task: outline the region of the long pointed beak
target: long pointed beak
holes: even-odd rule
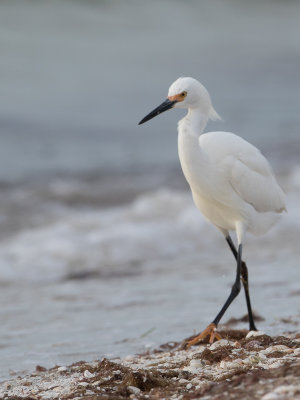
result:
[[[139,125],[140,125],[146,122],[160,114],[170,109],[174,106],[177,101],[176,100],[172,101],[168,99],[166,99],[166,100],[151,112],[142,119],[139,123]]]

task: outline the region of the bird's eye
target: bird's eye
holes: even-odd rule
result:
[[[187,96],[187,92],[185,91],[181,93],[181,95],[183,98]]]

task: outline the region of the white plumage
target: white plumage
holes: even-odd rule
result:
[[[190,185],[196,205],[209,220],[217,227],[226,231],[235,229],[235,221],[243,222],[245,229],[255,234],[265,233],[278,219],[278,214],[285,209],[284,194],[276,181],[270,166],[262,154],[253,146],[241,138],[233,134],[225,132],[214,132],[203,134],[199,138],[189,137],[179,126],[179,154],[182,168],[185,176]]]
[[[285,195],[276,180],[271,167],[266,159],[258,149],[237,135],[227,132],[215,132],[203,133],[209,119],[218,119],[219,117],[212,105],[209,94],[203,85],[193,78],[185,77],[176,80],[169,88],[168,99],[155,109],[142,120],[140,124],[171,108],[185,108],[189,111],[186,115],[178,124],[178,149],[181,166],[185,177],[190,186],[195,204],[205,217],[223,233],[237,262],[237,268],[236,279],[229,296],[221,310],[212,323],[199,335],[194,339],[188,342],[188,346],[195,344],[206,336],[210,334],[210,342],[221,336],[216,333],[216,328],[221,318],[230,304],[240,291],[240,278],[242,277],[247,303],[250,329],[256,330],[251,307],[248,285],[248,273],[246,264],[242,260],[242,244],[245,231],[249,231],[257,235],[264,233],[277,221],[280,215],[285,209]],[[232,229],[237,234],[238,250],[234,246],[229,233]]]
[[[191,188],[194,201],[204,216],[223,232],[226,237],[229,230],[237,230],[237,223],[243,230],[248,230],[255,234],[261,234],[267,231],[278,219],[279,215],[285,208],[285,195],[277,183],[272,170],[268,162],[258,149],[240,137],[232,133],[224,132],[216,132],[202,133],[211,114],[215,116],[208,93],[197,81],[191,78],[180,78],[170,86],[169,94],[187,92],[186,98],[181,102],[175,103],[174,108],[186,106],[189,110],[187,115],[178,123],[178,146],[179,156],[183,172]],[[189,92],[193,92],[190,101]],[[239,242],[243,239],[241,235]]]

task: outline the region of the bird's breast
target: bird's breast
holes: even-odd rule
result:
[[[211,170],[208,158],[206,156],[201,150],[199,143],[198,138],[189,133],[183,129],[179,130],[178,141],[178,151],[180,162],[182,169],[184,175],[192,190],[199,192],[203,192],[207,195],[209,192]]]
[[[195,204],[205,217],[218,227],[229,230],[234,229],[234,221],[241,219],[241,212],[239,200],[226,179],[225,164],[220,170],[220,166],[213,162],[209,156],[201,147],[199,143],[199,139],[183,131],[179,131],[178,146],[179,158],[184,175],[190,186]]]

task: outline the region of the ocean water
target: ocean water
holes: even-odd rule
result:
[[[211,124],[208,129],[229,130],[237,133],[261,148],[270,160],[287,195],[288,212],[268,234],[259,238],[247,236],[243,256],[248,263],[253,307],[264,319],[258,326],[270,334],[299,329],[300,316],[299,289],[300,179],[299,155],[300,97],[299,93],[300,27],[298,22],[299,2],[242,2],[214,0],[210,2],[134,1],[46,1],[42,2],[9,0],[0,4],[1,94],[0,103],[0,379],[30,371],[38,364],[48,367],[58,364],[65,365],[74,361],[126,355],[145,351],[168,341],[180,340],[205,327],[216,315],[228,294],[235,275],[235,264],[225,241],[214,227],[207,223],[195,207],[179,166],[176,145],[176,122],[182,115],[181,111],[167,113],[139,128],[136,123],[164,99],[169,84],[180,75],[191,75],[202,80],[211,93],[214,104],[224,121]],[[224,321],[247,313],[242,293],[225,315]]]
[[[164,187],[145,191],[126,203],[104,207],[70,203],[66,201],[70,192],[76,200],[75,192],[81,193],[84,185],[59,180],[47,185],[47,205],[44,197],[45,193],[27,189],[9,190],[10,202],[1,206],[1,220],[5,208],[13,213],[24,203],[35,209],[30,212],[27,208],[26,216],[14,215],[11,219],[22,220],[22,227],[11,226],[10,234],[1,239],[0,250],[1,285],[1,358],[2,380],[12,374],[30,371],[38,364],[49,367],[55,364],[64,365],[73,361],[98,359],[104,356],[113,357],[146,351],[167,341],[180,340],[207,325],[216,314],[228,295],[235,273],[235,264],[224,240],[214,227],[207,223],[193,205],[189,191]],[[299,167],[282,179],[288,198],[288,213],[284,215],[281,222],[262,238],[247,236],[243,254],[249,267],[253,307],[265,320],[257,325],[269,334],[298,329],[300,320],[299,295],[299,251],[298,240],[300,232],[299,214],[300,172]],[[223,318],[225,322],[232,316],[239,317],[247,313],[242,293]],[[290,318],[290,323],[283,322]]]

